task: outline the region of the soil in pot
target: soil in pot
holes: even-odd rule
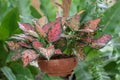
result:
[[[45,58],[41,57],[39,57],[38,63],[41,70],[42,71],[48,73],[48,75],[55,76],[65,76],[71,74],[72,70],[74,69],[78,62],[78,58],[76,56],[72,55],[59,54],[55,54],[57,55],[52,56],[50,60],[46,60]]]

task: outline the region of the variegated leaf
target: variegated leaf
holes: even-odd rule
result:
[[[36,59],[37,57],[38,59],[39,54],[36,54],[36,52],[32,50],[28,49],[22,52],[22,57],[23,65],[26,66],[32,61]]]
[[[28,35],[35,37],[39,37],[39,35],[34,31],[30,30],[27,32],[27,36]]]
[[[93,39],[92,42],[92,44],[90,46],[93,48],[99,49],[103,47],[110,41],[112,37],[109,35],[105,35],[101,36],[101,37],[97,39]]]
[[[78,48],[76,49],[76,53],[77,53],[79,58],[81,59],[79,60],[83,60],[81,61],[85,60],[85,55],[83,49],[84,48]]]
[[[48,23],[47,17],[45,16],[41,17],[43,18],[38,19],[38,21],[39,25],[43,27],[44,25]]]
[[[11,51],[12,50],[16,50],[20,48],[20,45],[16,42],[10,41],[5,42],[7,43]]]
[[[17,43],[19,44],[19,45],[23,47],[29,48],[33,47],[32,46],[25,42],[21,41]]]
[[[99,17],[98,19],[92,20],[91,20],[85,24],[85,25],[84,29],[79,30],[79,31],[88,32],[95,32],[93,31],[97,30],[98,25],[100,21]]]
[[[18,60],[20,57],[21,59],[21,54],[19,53],[15,53],[11,58],[13,61]]]
[[[52,22],[46,24],[42,27],[45,32],[48,33],[49,30],[53,27],[54,27],[55,24],[59,22],[61,22],[61,17],[57,17],[59,18],[56,18],[56,20]]]
[[[55,52],[55,50],[53,46],[51,46],[47,48],[39,47],[39,49],[40,53],[46,58],[47,58],[48,61]]]
[[[33,30],[34,32],[34,28],[28,23],[24,23],[18,22],[19,27],[22,31],[26,32],[30,30]]]
[[[43,37],[46,37],[47,36],[45,32],[42,28],[37,22],[38,21],[34,21],[35,25],[35,29],[38,34]]]

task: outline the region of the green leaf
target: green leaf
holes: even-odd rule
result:
[[[15,53],[12,51],[10,51],[6,59],[6,63],[7,63],[13,60],[11,59],[12,57]]]
[[[52,2],[51,0],[40,0],[41,4],[41,8],[40,9],[44,12],[45,16],[47,16],[50,22],[51,21],[55,20],[57,10],[55,6]]]
[[[85,61],[89,61],[94,60],[99,57],[100,53],[100,51],[95,49],[90,48],[85,50],[84,50],[86,54],[87,52],[87,55],[85,59]]]
[[[115,76],[115,75],[118,71],[117,69],[117,65],[115,61],[112,61],[110,62],[104,66],[105,71],[109,73],[111,75]]]
[[[49,76],[46,74],[43,75],[41,80],[64,80],[62,78],[55,76]]]
[[[10,5],[8,4],[8,0],[0,0],[0,22],[1,20],[2,19],[5,14],[6,16],[6,14],[9,10],[10,9]]]
[[[17,74],[16,77],[17,77],[17,80],[30,80],[25,78],[26,77],[20,74]],[[31,80],[31,79],[30,79]]]
[[[92,78],[89,72],[88,71],[86,63],[85,63],[81,61],[80,60],[76,68],[75,69],[76,80],[92,80]]]
[[[27,67],[31,72],[34,77],[35,78],[37,74],[39,74],[40,71],[39,68],[34,66],[28,65]]]
[[[79,11],[78,8],[78,7],[82,7],[80,4],[82,3],[81,0],[72,0],[70,11],[70,14],[71,16],[75,14]]]
[[[120,74],[116,74],[115,80],[119,80],[120,78]]]
[[[3,41],[0,41],[0,67],[2,67],[7,63],[5,62],[8,54],[9,53],[5,50],[4,45],[5,45]]]
[[[18,12],[17,8],[13,8],[9,10],[9,11],[3,18],[0,25],[0,37],[1,35],[0,40],[5,40],[14,33],[14,32],[18,27],[17,26],[17,22],[19,18],[18,15],[19,15]]]
[[[14,74],[16,74],[16,76],[17,80],[34,80],[33,75],[32,75],[30,70],[29,69],[22,66],[22,64],[14,62],[10,64],[10,68],[11,68]]]
[[[33,17],[31,15],[30,5],[31,7],[30,2],[30,0],[18,0],[18,5],[15,6],[18,6],[19,11],[21,19],[21,21],[28,23],[32,23],[32,19]]]
[[[6,66],[2,68],[1,69],[4,74],[8,79],[9,80],[17,80],[16,77],[12,71],[9,67]]]
[[[119,34],[118,33],[120,29],[119,25],[120,27],[120,16],[118,15],[120,12],[120,8],[118,7],[120,7],[119,3],[120,5],[120,0],[117,0],[116,4],[109,9],[105,12],[103,17],[102,20],[101,24],[104,25],[103,31],[104,33],[103,34],[105,33],[113,35]]]
[[[40,18],[41,16],[36,9],[32,6],[30,7],[31,11],[31,15],[35,17],[36,18]]]
[[[95,64],[93,64],[90,69],[90,73],[92,74],[93,80],[111,80],[108,74],[108,72],[107,74],[101,64],[97,63]]]
[[[15,7],[19,10],[17,11],[20,15],[19,14],[20,18],[20,21],[28,23],[31,23],[32,22],[32,18],[33,18],[31,14],[30,5],[31,7],[30,0],[9,0],[8,3],[9,4],[14,8]]]
[[[81,15],[81,22],[85,22],[92,19],[95,19],[97,18],[103,16],[103,12],[106,11],[106,9],[108,8],[106,3],[105,0],[79,0],[79,2],[77,3],[75,3],[79,5],[77,8],[79,12],[79,10],[84,10],[84,13]],[[101,4],[102,6],[100,6]],[[74,1],[73,1],[74,2]],[[76,2],[77,2],[77,1]],[[78,3],[79,3],[79,4]]]

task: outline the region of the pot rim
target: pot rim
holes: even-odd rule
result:
[[[67,56],[67,57],[55,58],[56,59],[52,58],[52,60],[50,57],[50,60],[48,60],[45,58],[41,56],[38,58],[41,62],[41,60],[44,61],[50,61],[54,60],[52,61],[57,60],[64,60],[72,58],[76,58],[74,59],[79,58],[75,55],[71,55],[61,54],[57,54],[58,56],[63,55]]]

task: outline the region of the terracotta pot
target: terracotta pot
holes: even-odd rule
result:
[[[63,58],[48,60],[50,61],[39,58],[38,63],[41,70],[42,71],[48,73],[48,75],[53,76],[65,76],[69,74],[71,74],[72,71],[77,64],[78,62],[78,58],[74,56],[71,57]]]

